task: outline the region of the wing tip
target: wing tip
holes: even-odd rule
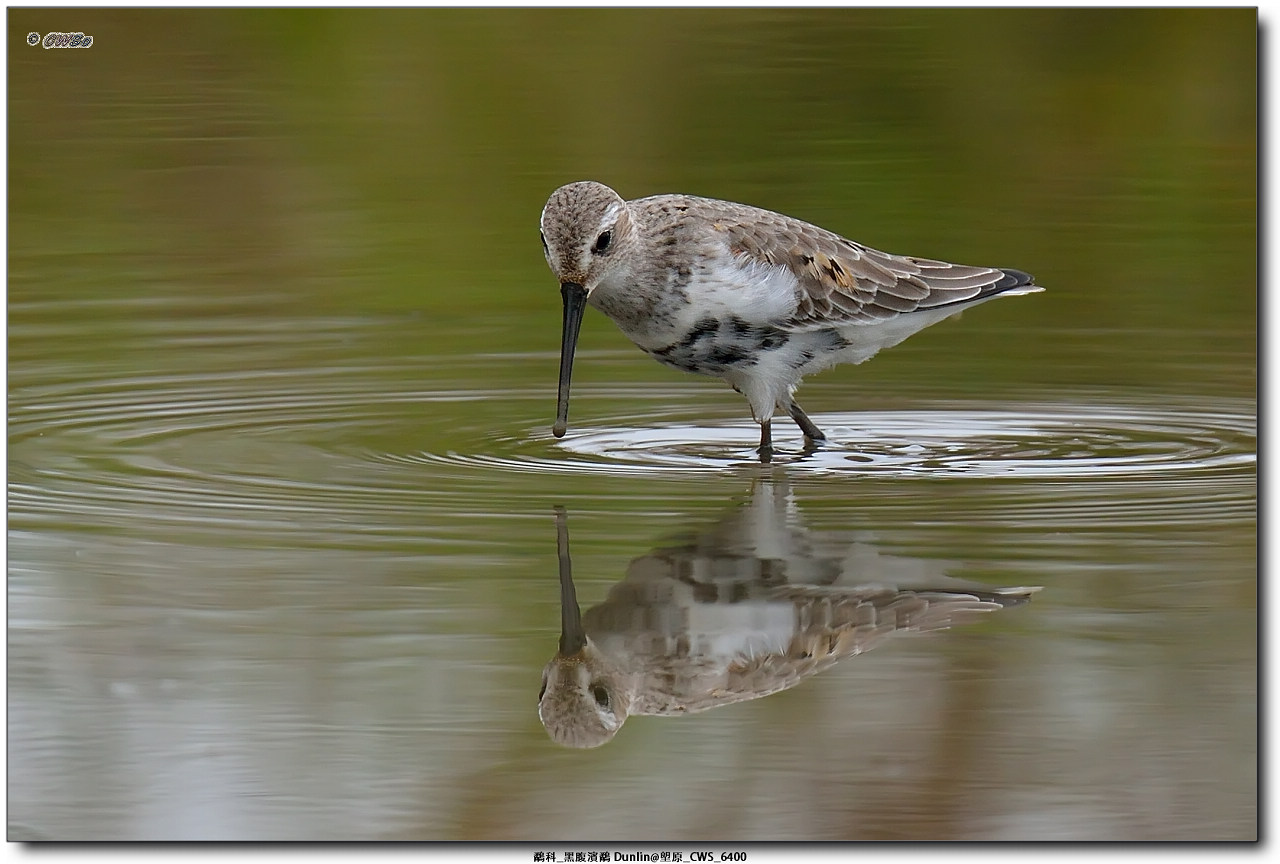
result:
[[[1027,272],[1011,268],[998,268],[1004,275],[984,293],[990,294],[1013,293],[1018,294],[1033,293],[1044,290],[1043,286],[1036,285],[1033,276]]]

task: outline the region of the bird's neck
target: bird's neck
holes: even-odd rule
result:
[[[634,340],[640,335],[647,333],[655,322],[655,313],[661,296],[657,291],[646,290],[646,286],[633,279],[629,273],[622,277],[601,282],[587,299],[589,303],[612,319],[623,331]]]

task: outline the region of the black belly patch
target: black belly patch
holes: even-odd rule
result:
[[[708,354],[707,359],[712,366],[727,367],[743,365],[745,361],[756,362],[754,357],[745,349],[736,345],[715,346]]]
[[[698,320],[682,338],[667,346],[649,351],[660,362],[690,372],[719,376],[732,369],[740,369],[755,365],[762,354],[783,348],[791,337],[785,332],[772,327],[753,325],[736,316],[720,319],[709,316]]]

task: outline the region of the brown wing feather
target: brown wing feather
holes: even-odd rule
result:
[[[723,686],[711,692],[684,695],[678,701],[682,711],[692,712],[756,698],[793,687],[801,681],[828,668],[844,658],[870,650],[897,631],[927,632],[962,624],[1002,607],[1000,603],[965,594],[881,591],[864,594],[803,586],[786,586],[777,595],[791,597],[795,603],[799,629],[784,653],[741,658],[730,666]]]
[[[811,224],[770,211],[733,203],[688,197],[684,199],[689,209],[698,209],[715,231],[723,234],[732,252],[760,263],[788,268],[798,279],[797,310],[788,326],[801,329],[838,324],[870,324],[915,311],[976,298],[993,290],[1008,275],[999,268],[959,265],[878,251]]]

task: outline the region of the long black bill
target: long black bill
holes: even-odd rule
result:
[[[563,437],[567,429],[570,385],[574,356],[583,314],[585,310],[587,293],[582,285],[572,282],[566,282],[561,285],[563,301],[563,328],[556,422],[553,427],[553,435],[558,438]]]
[[[559,654],[566,657],[574,655],[582,651],[586,644],[586,635],[583,627],[572,576],[572,571],[568,543],[567,517],[563,507],[556,507],[557,544],[561,600],[562,631],[559,643]]]

